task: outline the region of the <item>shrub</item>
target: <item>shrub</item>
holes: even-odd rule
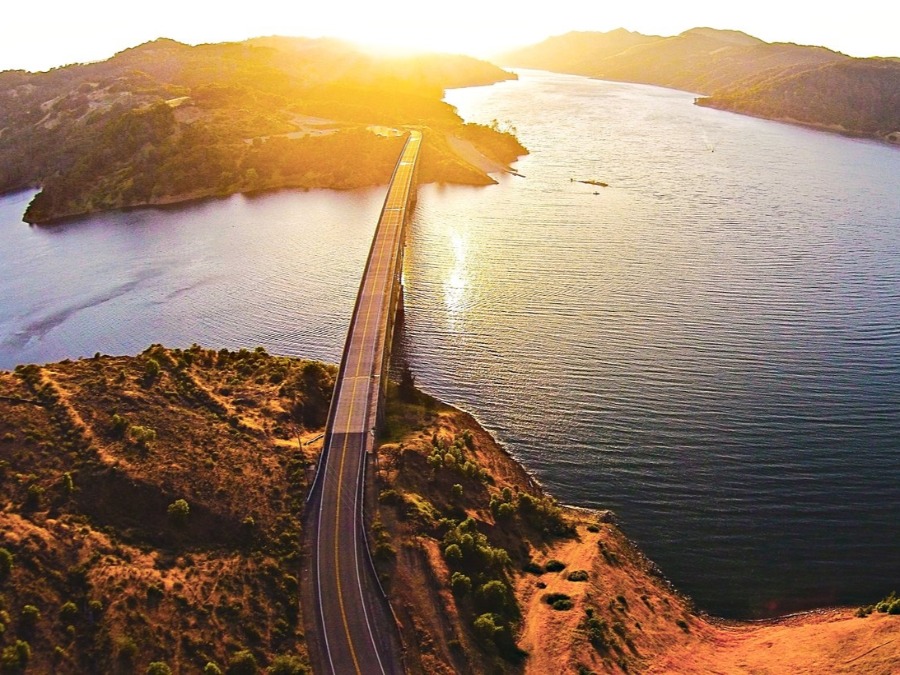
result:
[[[39,610],[36,606],[28,604],[23,607],[20,616],[20,621],[25,628],[31,629],[35,627],[41,617],[41,614]]]
[[[78,613],[78,608],[76,604],[70,601],[68,601],[61,606],[60,611],[60,617],[65,623],[69,623],[77,617]]]
[[[15,643],[4,647],[0,656],[0,670],[11,672],[18,672],[24,670],[31,656],[31,649],[28,642],[18,639]]]
[[[116,640],[117,654],[117,659],[121,665],[126,666],[132,665],[136,659],[138,652],[138,646],[134,639],[128,636],[122,636]]]
[[[221,670],[218,665],[214,662],[208,662],[205,666],[203,671],[203,675],[223,675]]]
[[[230,660],[226,671],[227,675],[256,675],[258,672],[258,664],[253,654],[248,650],[242,650],[235,653]]]
[[[155,430],[151,428],[138,425],[134,425],[129,428],[129,435],[132,441],[141,449],[148,449],[151,443],[156,440],[157,434]]]
[[[190,513],[190,508],[188,502],[183,499],[178,499],[167,507],[167,512],[170,519],[176,526],[182,526],[185,524]]]
[[[10,575],[13,565],[13,555],[7,548],[0,548],[0,581],[5,580]]]
[[[279,655],[273,660],[272,664],[267,671],[269,675],[304,675],[310,671],[299,657],[291,655]]]
[[[146,675],[172,675],[172,672],[170,668],[166,663],[157,661],[158,662],[151,662],[148,666],[146,671]]]
[[[470,577],[459,572],[454,572],[451,577],[450,583],[453,594],[458,597],[462,597],[466,595],[471,591],[472,583]]]
[[[110,435],[114,438],[120,439],[124,438],[129,426],[129,422],[123,417],[116,413],[112,415],[111,424]]]
[[[587,581],[588,577],[587,571],[583,570],[576,570],[571,572],[567,576],[567,580],[575,582],[582,582]]]
[[[566,564],[560,561],[555,559],[551,559],[546,563],[544,567],[545,571],[550,572],[556,572],[561,571],[566,568]]]
[[[161,371],[160,363],[155,358],[149,358],[145,364],[144,375],[145,383],[149,384],[158,378]]]
[[[510,590],[506,583],[496,579],[487,582],[478,588],[475,595],[477,604],[483,611],[504,615],[514,606],[514,601]]]
[[[541,575],[544,573],[544,569],[539,565],[533,561],[529,559],[522,567],[523,571],[532,574],[537,575]]]
[[[36,484],[30,484],[27,490],[25,503],[24,505],[27,510],[32,511],[37,510],[40,506],[42,497],[44,493],[44,488]]]
[[[567,594],[561,593],[548,593],[543,596],[542,600],[551,606],[554,610],[561,611],[565,611],[569,610],[573,607],[573,603],[571,599]]]

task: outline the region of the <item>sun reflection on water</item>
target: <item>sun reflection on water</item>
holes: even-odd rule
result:
[[[444,301],[446,306],[450,329],[454,331],[462,329],[464,319],[467,306],[466,290],[468,286],[468,270],[467,265],[468,237],[457,231],[450,231],[449,240],[452,252],[451,266],[447,271],[447,276],[444,282]]]

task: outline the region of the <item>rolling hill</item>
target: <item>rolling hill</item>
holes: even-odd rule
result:
[[[462,136],[493,159],[506,164],[525,151],[512,136],[485,128],[481,132],[465,127],[453,108],[442,101],[444,88],[493,82],[515,77],[493,65],[467,57],[430,55],[406,59],[376,58],[337,40],[272,37],[241,42],[192,46],[163,38],[124,51],[103,62],[72,65],[42,73],[9,70],[0,74],[0,193],[31,187],[43,188],[26,211],[27,221],[37,223],[101,210],[287,187],[350,188],[387,182],[399,151],[399,138],[371,127],[414,125],[424,130],[429,160],[422,174],[430,180],[481,184],[493,182],[484,172],[449,151],[446,135]]]
[[[781,43],[768,43],[738,31],[696,28],[672,37],[645,36],[620,29],[606,33],[571,33],[502,55],[497,62],[512,66],[578,74],[601,79],[658,85],[701,94],[698,104],[850,134],[900,142],[900,106],[898,102],[900,65],[896,59],[857,59],[820,47]]]

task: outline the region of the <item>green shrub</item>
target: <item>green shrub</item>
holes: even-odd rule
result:
[[[304,675],[309,672],[308,668],[299,657],[292,655],[280,655],[275,657],[267,671],[269,675]]]
[[[15,643],[4,647],[0,655],[0,670],[7,672],[19,672],[25,669],[31,656],[31,649],[28,641],[18,640]]]
[[[110,436],[114,438],[120,439],[124,438],[129,426],[129,422],[123,417],[116,413],[112,415],[110,432]]]
[[[573,607],[573,603],[571,599],[567,594],[561,593],[547,593],[541,598],[545,603],[551,606],[554,610],[561,611],[565,611],[569,610]]]
[[[44,488],[36,484],[32,484],[27,488],[25,504],[24,505],[27,510],[32,511],[36,510],[40,507],[43,494],[44,494]]]
[[[138,425],[134,425],[129,428],[129,436],[136,446],[142,449],[148,449],[152,442],[156,441],[157,435],[155,430],[151,428]]]
[[[61,606],[60,611],[60,617],[65,623],[69,623],[76,618],[79,612],[76,604],[70,601],[68,601]]]
[[[560,561],[555,559],[551,559],[546,563],[544,567],[545,571],[550,572],[556,572],[561,571],[566,568],[566,564]]]
[[[482,611],[502,615],[506,615],[514,605],[514,600],[510,589],[507,584],[500,580],[494,579],[482,585],[476,590],[475,597],[476,603]]]
[[[172,675],[172,672],[170,668],[166,663],[157,661],[158,662],[151,662],[148,666],[146,671],[146,675]]]
[[[258,664],[253,654],[248,650],[242,650],[235,653],[230,660],[226,672],[227,675],[256,675],[258,672]]]
[[[588,580],[588,575],[587,571],[583,570],[576,570],[571,572],[567,576],[567,580],[575,582],[583,582]]]
[[[189,503],[183,499],[178,499],[167,507],[167,513],[171,521],[177,526],[183,526],[187,521],[190,511]]]
[[[20,616],[20,620],[23,626],[29,629],[34,628],[37,624],[41,617],[41,614],[39,610],[36,606],[28,604],[23,607]]]
[[[13,565],[13,561],[14,559],[12,554],[7,548],[0,548],[0,581],[5,580],[10,575]]]
[[[222,671],[218,665],[214,662],[208,662],[205,666],[203,671],[203,675],[223,675]]]
[[[471,591],[472,585],[470,577],[459,572],[454,572],[451,577],[451,589],[454,595],[458,597],[462,597],[466,595]]]

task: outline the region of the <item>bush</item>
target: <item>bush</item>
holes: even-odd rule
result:
[[[13,565],[13,555],[7,548],[0,548],[0,581],[5,580],[10,575]]]
[[[219,667],[215,662],[208,662],[204,668],[203,675],[222,675],[222,671]]]
[[[13,644],[6,646],[0,654],[0,670],[8,672],[18,672],[25,669],[31,656],[31,649],[28,642],[22,640],[18,640]]]
[[[158,662],[151,662],[148,666],[146,671],[146,675],[172,675],[172,672],[170,668],[166,663],[157,661]]]
[[[306,665],[302,662],[300,658],[292,655],[281,655],[276,657],[267,671],[269,675],[304,675],[310,671]]]
[[[41,614],[39,610],[36,606],[28,604],[23,607],[20,616],[20,620],[23,626],[28,629],[34,628],[37,624],[41,617]]]
[[[190,513],[190,508],[188,502],[183,499],[179,499],[171,503],[167,508],[167,512],[170,519],[176,526],[183,526],[186,522]]]
[[[471,591],[472,583],[470,577],[459,572],[454,572],[451,577],[450,583],[453,594],[458,597],[462,597],[466,595]]]
[[[588,577],[587,571],[583,570],[576,570],[571,572],[567,576],[567,580],[575,582],[582,582],[587,581]]]
[[[248,650],[242,650],[235,653],[230,660],[226,671],[227,675],[256,675],[258,672],[258,666],[254,655]]]
[[[148,449],[151,443],[156,440],[157,434],[155,430],[151,428],[138,425],[134,425],[129,428],[129,435],[132,441],[141,449]]]
[[[124,438],[129,426],[129,422],[123,417],[118,414],[112,414],[110,434],[113,438],[121,439]]]
[[[555,559],[551,559],[546,563],[544,567],[545,571],[550,572],[556,572],[561,571],[566,568],[566,564],[560,561]]]
[[[76,604],[70,601],[68,601],[61,606],[60,611],[60,617],[65,623],[69,623],[77,617],[78,613],[78,608]]]
[[[477,605],[484,611],[502,615],[506,615],[515,604],[511,591],[505,582],[496,579],[487,582],[478,588],[475,596]]]
[[[554,610],[561,611],[565,611],[569,610],[573,607],[573,603],[571,599],[567,594],[561,593],[548,593],[543,596],[542,600],[551,606]]]

